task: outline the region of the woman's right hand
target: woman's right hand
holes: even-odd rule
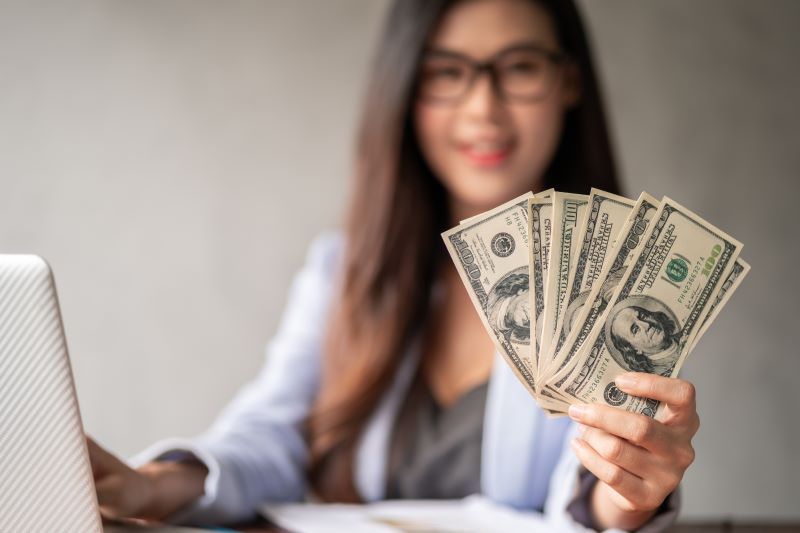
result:
[[[204,491],[204,483],[207,471],[206,467],[200,463],[184,462],[151,462],[135,470],[96,443],[93,439],[87,436],[87,444],[101,513],[104,517],[117,519],[130,518],[157,521],[165,519],[201,496]]]
[[[95,442],[92,438],[87,436],[87,444],[101,513],[108,518],[144,518],[147,509],[152,506],[155,490],[155,482],[151,477],[131,468],[117,457],[107,451]]]

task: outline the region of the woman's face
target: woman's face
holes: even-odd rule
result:
[[[543,96],[523,101],[502,97],[485,71],[460,99],[445,101],[428,99],[418,95],[414,111],[415,132],[422,152],[427,162],[449,193],[452,217],[459,220],[494,207],[527,191],[540,189],[543,174],[554,154],[560,139],[564,114],[579,98],[579,85],[575,68],[571,63],[559,64],[550,62],[549,66],[553,82]],[[534,47],[553,52],[561,51],[550,14],[531,0],[464,0],[449,10],[428,43],[428,51],[420,67],[422,79],[453,77],[459,74],[446,58],[461,56],[480,63],[498,57],[505,58],[504,70],[514,76],[529,76],[533,66],[515,58],[515,48]]]

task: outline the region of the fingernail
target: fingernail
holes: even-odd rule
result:
[[[629,374],[623,374],[616,377],[614,381],[617,387],[624,388],[631,388],[635,386],[636,382],[636,378]]]
[[[581,449],[581,444],[580,439],[577,438],[573,438],[570,442],[571,445],[573,449],[577,451],[577,450]]]
[[[578,424],[578,431],[579,435],[584,436],[587,430],[587,426],[583,424]]]
[[[579,420],[583,417],[586,412],[586,407],[583,405],[578,405],[576,404],[569,407],[569,416],[575,420]]]

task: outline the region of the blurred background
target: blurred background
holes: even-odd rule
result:
[[[264,346],[277,326],[291,279],[314,235],[337,227],[348,193],[353,137],[366,71],[387,0],[281,1],[140,0],[0,1],[0,251],[41,253],[55,270],[85,428],[106,446],[127,457],[161,437],[199,434],[263,362]],[[697,384],[702,427],[695,440],[698,456],[685,479],[683,520],[800,521],[797,486],[800,476],[800,360],[798,350],[800,149],[800,2],[793,0],[606,0],[580,3],[593,38],[626,192],[672,196],[745,243],[743,256],[753,265],[751,274],[689,360],[682,375]]]

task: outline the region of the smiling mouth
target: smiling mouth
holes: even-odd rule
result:
[[[504,163],[509,157],[513,148],[512,144],[507,143],[502,145],[465,144],[459,147],[459,151],[465,156],[468,161],[474,165],[481,167],[495,167]]]

